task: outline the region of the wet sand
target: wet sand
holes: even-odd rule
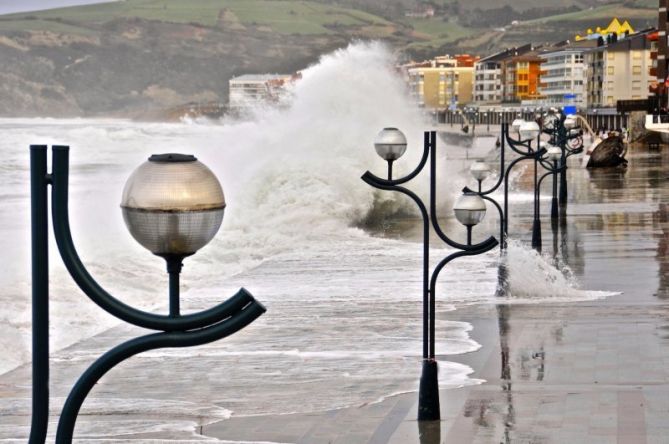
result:
[[[603,300],[573,303],[482,305],[464,307],[446,315],[448,319],[471,322],[474,328],[470,335],[483,346],[479,351],[445,358],[472,366],[472,377],[487,380],[481,385],[440,391],[442,421],[421,426],[416,420],[416,393],[402,394],[377,404],[310,415],[234,418],[203,429],[204,434],[231,440],[313,443],[528,443],[669,443],[669,228],[669,151],[651,152],[642,146],[630,150],[628,169],[583,170],[573,159],[569,174],[568,222],[553,233],[548,217],[543,218],[543,252],[563,257],[585,289],[623,292]],[[530,207],[515,207],[511,235],[530,243]],[[543,200],[542,211],[548,212],[549,201]]]

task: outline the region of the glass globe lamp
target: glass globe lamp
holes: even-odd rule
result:
[[[524,122],[525,124],[525,120],[520,118],[518,118],[514,120],[513,121],[511,125],[511,130],[514,134],[518,134],[521,126]]]
[[[564,127],[568,130],[574,129],[577,125],[577,123],[576,118],[572,115],[568,115],[570,116],[567,116],[564,122]]]
[[[467,193],[463,193],[456,201],[453,207],[456,219],[462,224],[468,227],[471,227],[481,222],[485,216],[486,212],[486,206],[484,201],[478,194],[469,192]]]
[[[484,161],[478,160],[472,164],[470,168],[470,172],[475,179],[480,182],[484,180],[488,177],[491,172],[490,168]]]
[[[540,132],[540,128],[537,122],[531,121],[526,121],[520,126],[519,130],[520,140],[523,141],[529,141],[533,140],[537,138]]]
[[[132,236],[144,247],[154,254],[164,257],[183,257],[191,255],[209,243],[221,226],[226,205],[222,187],[215,175],[192,155],[176,154],[161,154],[152,156],[132,173],[125,185],[122,196],[121,206],[125,223]]]
[[[374,141],[374,146],[377,153],[380,157],[387,161],[394,161],[398,159],[406,152],[407,146],[407,141],[405,136],[398,128],[384,128],[376,137]]]
[[[547,155],[550,160],[556,162],[560,160],[562,156],[562,149],[558,147],[554,146],[548,146],[547,149]]]

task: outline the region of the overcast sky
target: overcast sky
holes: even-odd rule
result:
[[[114,0],[0,0],[0,14],[6,14],[18,12],[23,12],[48,9],[85,4],[102,3],[113,1]]]

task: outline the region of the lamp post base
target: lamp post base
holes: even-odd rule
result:
[[[418,421],[431,421],[440,420],[439,388],[438,385],[438,365],[436,360],[432,359],[425,359],[422,365],[422,372],[419,389],[418,412]]]

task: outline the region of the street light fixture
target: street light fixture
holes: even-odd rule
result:
[[[473,227],[482,221],[486,213],[486,206],[484,201],[477,193],[465,192],[457,199],[453,207],[455,216],[458,221],[467,228],[467,245],[471,245],[472,231]]]
[[[516,135],[520,134],[519,133],[520,128],[525,122],[525,120],[519,117],[515,119],[514,119],[510,126],[511,132],[512,132]]]
[[[558,165],[561,159],[562,159],[563,151],[560,147],[550,146],[547,150],[547,155],[548,159],[552,162],[552,168],[556,173],[553,174],[552,195],[551,214],[551,218],[554,222],[559,218],[558,205],[558,186],[557,177]]]
[[[30,152],[32,243],[33,378],[32,421],[29,444],[45,443],[49,416],[49,304],[48,209],[47,188],[52,187],[51,209],[54,234],[61,258],[73,279],[86,295],[108,313],[130,324],[159,332],[132,339],[117,346],[96,360],[77,381],[63,406],[55,438],[56,444],[66,444],[72,442],[77,417],[85,398],[101,377],[118,364],[139,353],[160,348],[185,347],[206,344],[226,337],[244,328],[266,311],[244,288],[226,301],[204,311],[181,316],[179,310],[179,274],[183,258],[192,255],[211,240],[220,227],[226,202],[220,184],[209,169],[191,155],[167,154],[152,156],[131,175],[123,191],[122,208],[125,221],[133,237],[153,253],[166,259],[168,265],[170,306],[169,315],[161,315],[139,310],[123,303],[102,288],[84,266],[75,248],[70,231],[68,209],[69,146],[53,146],[52,173],[47,174],[47,145],[33,145]]]
[[[377,189],[400,192],[413,200],[419,208],[423,222],[423,334],[422,371],[419,388],[418,421],[440,420],[438,377],[438,368],[435,354],[436,332],[436,283],[441,270],[452,260],[462,256],[478,255],[487,252],[499,244],[493,236],[476,245],[456,243],[444,233],[437,218],[436,171],[437,156],[436,151],[436,131],[424,132],[423,154],[417,167],[410,173],[399,179],[383,179],[374,175],[368,171],[362,176],[362,180]],[[419,174],[430,158],[430,196],[429,209],[416,194],[401,185],[408,182]],[[430,226],[443,242],[459,251],[451,254],[440,261],[431,273],[429,259]],[[473,222],[479,215],[482,219],[485,210],[485,204],[483,214],[474,207],[469,209],[461,208],[462,211],[472,211],[460,215],[467,222]]]
[[[576,119],[572,116],[570,115],[566,117],[566,119],[564,121],[564,126],[567,130],[571,130],[577,127],[577,123]]]
[[[387,161],[388,169],[388,180],[392,180],[392,170],[393,162],[403,156],[407,148],[407,141],[405,136],[399,129],[388,127],[379,132],[374,141],[374,146],[377,153],[381,158]]]
[[[541,131],[540,127],[538,123],[534,121],[525,121],[519,126],[518,133],[520,137],[520,141],[524,142],[529,141],[535,140],[537,138]]]
[[[557,227],[558,216],[557,177],[560,172],[564,171],[565,165],[558,165],[564,153],[562,148],[547,144],[547,148],[544,151],[545,156],[540,156],[538,161],[547,172],[542,175],[535,187],[534,228],[539,231],[538,239],[535,239],[535,235],[533,231],[533,246],[537,251],[541,252],[542,248],[542,242],[540,232],[540,199],[541,185],[544,179],[549,175],[553,176],[551,216],[551,221],[554,231]]]
[[[563,112],[556,110],[557,117],[554,121],[554,125],[550,128],[546,128],[544,132],[550,135],[550,143],[562,149],[561,166],[559,193],[559,204],[562,209],[566,209],[567,199],[567,181],[566,174],[568,157],[583,152],[583,145],[582,132],[578,127],[578,122],[575,115],[567,115]]]
[[[484,162],[480,160],[476,160],[470,167],[470,172],[475,179],[477,180],[478,184],[478,192],[481,192],[482,181],[486,179],[490,175],[491,171],[490,167]]]
[[[500,171],[497,181],[492,187],[485,191],[481,191],[481,181],[478,180],[479,170],[484,170],[485,167],[472,165],[470,169],[474,177],[479,183],[479,190],[477,194],[487,201],[491,202],[498,209],[500,220],[500,249],[505,250],[507,246],[508,224],[508,218],[509,210],[508,205],[509,179],[511,170],[520,162],[524,160],[535,160],[535,190],[538,181],[536,165],[538,159],[545,153],[546,149],[541,147],[540,134],[537,130],[538,125],[534,122],[530,125],[525,125],[528,123],[521,119],[517,119],[510,125],[507,123],[502,123],[501,127],[502,133],[499,141],[500,145]],[[525,138],[531,135],[536,137],[537,150],[532,147],[533,139],[523,140],[515,140],[510,135],[510,131],[515,125],[519,130],[524,124],[526,133],[524,134]],[[504,209],[493,199],[489,195],[497,190],[503,183],[504,187]],[[520,156],[506,165],[505,162],[506,146]],[[463,192],[473,192],[470,188],[464,187]],[[535,236],[535,229],[533,226],[533,240]]]

